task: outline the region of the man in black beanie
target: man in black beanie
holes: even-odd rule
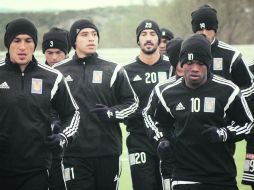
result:
[[[143,20],[138,26],[136,30],[136,36],[138,45],[140,43],[139,40],[139,36],[140,36],[142,31],[145,30],[149,30],[147,29],[153,30],[158,37],[159,41],[158,39],[158,45],[159,45],[161,37],[161,33],[158,25],[155,21],[149,19]]]
[[[254,93],[253,76],[250,72],[248,65],[244,62],[242,58],[242,54],[237,50],[231,46],[221,41],[216,38],[216,34],[218,29],[217,11],[213,8],[208,5],[205,5],[192,12],[191,16],[192,18],[192,28],[194,33],[205,34],[209,40],[211,44],[212,54],[213,59],[211,69],[210,67],[211,72],[215,74],[223,77],[226,79],[230,80],[236,84],[241,90],[243,94],[247,101],[252,113],[254,113]],[[254,178],[246,177],[244,174],[242,183],[253,184]],[[254,176],[254,171],[253,174],[252,176]],[[248,155],[248,149],[247,152]]]
[[[10,45],[15,37],[20,34],[24,34],[24,33],[30,36],[32,39],[35,46],[34,47],[34,51],[37,45],[37,30],[33,23],[32,23],[26,19],[22,18],[20,18],[12,21],[6,25],[6,31],[4,37],[4,43],[6,48],[9,49]]]
[[[159,99],[158,98],[157,93],[159,94],[163,91],[165,87],[169,86],[170,84],[174,82],[178,79],[183,76],[183,69],[179,61],[179,57],[181,46],[183,39],[179,38],[175,38],[168,41],[171,42],[167,44],[167,54],[170,60],[170,62],[174,69],[173,73],[175,73],[175,75],[164,81],[157,84],[153,90],[149,99],[149,104],[151,101],[152,107],[156,107],[159,103]],[[157,153],[159,157],[160,161],[160,171],[162,176],[162,180],[163,190],[167,190],[171,189],[170,185],[174,163],[174,156],[172,150],[169,145],[164,147],[164,145],[162,146],[158,146],[161,147],[157,149]],[[164,134],[164,138],[172,140],[172,138],[171,138],[173,130],[170,131],[166,133],[168,134]],[[155,109],[152,115],[156,115],[156,111]],[[146,183],[151,186],[147,181],[143,180],[145,184]],[[152,182],[151,177],[148,181]],[[154,171],[150,169],[149,169],[152,173]],[[141,184],[143,183],[137,182],[137,184]],[[130,138],[131,134],[127,137]],[[148,94],[150,93],[146,93],[144,94]],[[137,144],[133,147],[137,146]],[[141,86],[140,89],[142,90]]]
[[[139,54],[133,62],[125,66],[130,82],[140,101],[139,106],[136,112],[128,117],[126,121],[127,127],[127,131],[130,133],[127,138],[126,142],[128,150],[131,173],[133,188],[135,190],[162,190],[162,181],[159,168],[160,168],[160,161],[158,158],[155,146],[150,141],[149,136],[144,126],[144,123],[142,115],[142,111],[146,104],[149,98],[149,95],[156,84],[160,82],[164,82],[172,76],[173,70],[172,66],[170,64],[167,56],[160,54],[158,45],[161,37],[161,35],[158,24],[154,21],[146,19],[139,24],[136,30],[137,39],[140,50]]]
[[[191,13],[192,19],[191,23],[192,25],[192,29],[195,34],[198,31],[205,29],[209,30],[213,30],[216,33],[218,29],[218,25],[217,12],[216,10],[208,5],[203,5],[205,6],[202,6],[198,9],[194,11]]]
[[[83,19],[73,23],[70,29],[70,36],[72,45],[75,49],[75,53],[71,59],[67,61],[65,60],[53,66],[60,70],[66,78],[74,97],[77,101],[82,116],[78,133],[72,143],[64,152],[64,174],[68,190],[113,190],[117,189],[119,181],[121,168],[120,164],[120,156],[122,152],[122,137],[119,123],[129,115],[135,111],[138,105],[138,100],[130,84],[125,70],[120,65],[102,58],[96,54],[99,40],[99,32],[97,26],[91,21]]]
[[[179,77],[183,76],[183,70],[179,61],[179,56],[181,47],[183,40],[182,38],[175,38],[171,40],[167,44],[166,51],[167,55],[169,58],[170,62],[174,69],[175,73],[176,76]]]
[[[191,25],[192,23],[192,29],[194,33],[203,34],[208,38],[211,44],[212,58],[213,56],[212,64],[210,68],[211,72],[215,74],[223,77],[226,79],[230,80],[240,87],[244,96],[249,104],[250,108],[254,110],[254,106],[252,106],[254,101],[254,94],[251,92],[254,90],[254,86],[252,85],[253,81],[253,77],[250,73],[249,69],[245,62],[243,61],[241,53],[231,46],[221,41],[216,38],[216,34],[218,29],[217,11],[213,8],[208,5],[204,5],[192,12],[191,16],[192,18]]]
[[[66,59],[71,48],[72,47],[70,43],[69,31],[56,27],[52,27],[50,30],[43,35],[42,48],[42,50],[45,55],[46,61],[45,63],[50,66],[52,66],[57,63]],[[62,152],[56,151],[52,153],[52,161],[51,168],[48,170],[49,174],[49,190],[65,190],[66,188],[65,182],[63,177]],[[52,131],[56,132],[60,130],[60,123],[61,125],[60,119],[55,111],[55,110],[52,109],[51,114]]]
[[[244,139],[253,125],[253,118],[247,105],[238,87],[230,81],[218,76],[212,74],[209,69],[212,63],[212,58],[210,42],[202,35],[195,34],[182,42],[180,53],[180,62],[184,72],[184,77],[180,78],[173,83],[169,83],[162,88],[161,85],[156,86],[146,107],[143,112],[145,122],[147,127],[154,129],[154,135],[158,141],[158,154],[167,158],[169,157],[168,147],[172,148],[174,157],[171,186],[175,190],[238,190],[236,180],[236,168],[233,156],[231,150],[231,146],[237,141]],[[169,131],[173,132],[169,139],[165,139],[164,134]],[[227,125],[233,121],[234,125]]]
[[[160,53],[166,55],[166,48],[167,44],[170,40],[174,38],[174,35],[169,29],[163,28],[160,29],[161,33],[161,37],[159,47]]]
[[[5,60],[1,61],[0,68],[0,89],[1,93],[0,112],[0,147],[1,151],[0,158],[0,185],[1,189],[27,189],[48,190],[48,170],[51,165],[51,153],[57,150],[61,151],[72,139],[77,130],[79,121],[79,115],[78,108],[61,73],[55,69],[51,69],[44,64],[38,63],[33,54],[35,50],[37,42],[37,30],[32,22],[23,18],[13,20],[6,25],[6,30],[4,38],[5,45],[8,51]],[[60,129],[56,132],[52,132],[51,128],[50,111],[51,106],[57,112],[62,124]]]
[[[67,58],[68,56],[68,54],[71,49],[70,39],[69,32],[65,30],[56,27],[52,27],[48,32],[43,35],[42,48],[43,53],[45,54],[46,62],[49,66],[51,66],[58,62],[59,62]]]
[[[71,26],[70,31],[70,36],[71,44],[73,47],[75,49],[76,38],[80,31],[85,28],[90,28],[95,30],[96,34],[98,37],[98,43],[99,41],[99,31],[97,27],[94,23],[89,20],[83,19],[77,21]]]

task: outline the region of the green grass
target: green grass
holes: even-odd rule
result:
[[[245,158],[245,153],[246,145],[245,141],[240,141],[242,142],[237,143],[237,146],[235,154],[235,160],[237,168],[237,182],[239,190],[251,190],[251,187],[250,186],[242,185],[241,182],[242,175],[243,171],[243,167]]]
[[[128,160],[128,154],[125,142],[126,138],[126,129],[124,125],[122,125],[123,139],[123,145],[122,164],[122,174],[120,178],[120,183],[119,190],[132,190],[132,184],[130,174],[130,172]],[[243,169],[244,160],[245,154],[245,148],[246,144],[245,141],[240,141],[242,142],[237,143],[237,146],[235,156],[235,160],[237,167],[237,173],[238,173],[237,177],[237,181],[239,190],[251,190],[250,186],[243,185],[241,184],[241,180]]]

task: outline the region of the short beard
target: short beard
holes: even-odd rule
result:
[[[149,55],[153,54],[157,49],[158,48],[154,48],[150,50],[141,49],[141,50],[144,54]]]

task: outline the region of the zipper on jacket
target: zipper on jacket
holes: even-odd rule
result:
[[[24,92],[24,73],[22,71],[21,76],[21,88]]]

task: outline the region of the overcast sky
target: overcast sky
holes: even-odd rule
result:
[[[23,11],[28,10],[32,11],[45,10],[77,10],[93,8],[97,7],[114,6],[125,6],[130,5],[143,4],[144,1],[154,5],[159,1],[157,0],[39,0],[1,0],[0,3],[0,10],[10,10]]]

